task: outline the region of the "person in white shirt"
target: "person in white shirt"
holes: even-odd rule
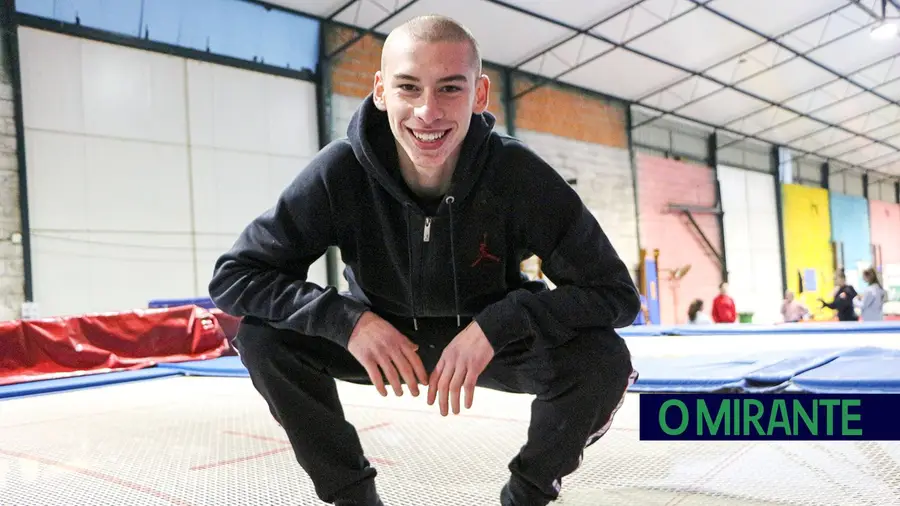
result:
[[[688,308],[688,323],[701,325],[704,324],[712,324],[712,319],[702,311],[704,303],[701,299],[695,299]]]
[[[883,307],[888,295],[881,285],[877,273],[872,267],[863,271],[863,279],[868,285],[862,294],[858,296],[855,304],[860,310],[860,314],[862,321],[866,322],[871,321],[882,321],[884,317]]]

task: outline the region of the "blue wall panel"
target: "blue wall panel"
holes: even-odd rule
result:
[[[860,277],[862,273],[857,271],[860,264],[867,266],[871,265],[871,244],[868,200],[862,197],[850,196],[831,192],[830,197],[830,202],[832,238],[842,249],[837,253],[840,261],[843,253],[842,263],[848,274],[848,280],[855,285],[858,290],[863,286]]]

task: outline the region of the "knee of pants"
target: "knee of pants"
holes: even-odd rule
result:
[[[241,323],[236,334],[233,343],[242,362],[249,368],[255,367],[262,360],[270,359],[284,352],[281,335],[282,331],[251,319],[245,319]]]
[[[565,375],[575,381],[577,389],[585,392],[589,397],[608,398],[611,394],[616,397],[620,397],[628,386],[634,372],[630,354],[624,341],[618,336],[611,336],[607,333],[589,333],[581,336],[573,342],[574,346],[569,351],[566,363],[562,365]]]

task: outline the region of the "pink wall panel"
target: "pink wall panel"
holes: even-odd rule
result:
[[[870,200],[870,214],[871,238],[872,244],[881,246],[882,262],[886,264],[900,264],[900,204]]]
[[[721,277],[719,265],[687,218],[681,212],[671,212],[667,209],[670,204],[710,207],[715,204],[715,184],[714,173],[712,168],[640,154],[638,158],[639,223],[641,246],[652,256],[653,249],[659,248],[661,315],[663,324],[684,323],[687,319],[687,307],[693,299],[700,298],[705,302],[704,311],[707,315],[711,314],[712,300],[717,294]],[[693,217],[717,252],[722,252],[718,221],[714,215],[694,213]],[[672,292],[673,284],[668,281],[668,269],[674,269],[691,263],[691,270],[678,285],[676,293]]]

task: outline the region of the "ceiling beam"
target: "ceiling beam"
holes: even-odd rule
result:
[[[803,53],[797,51],[783,43],[738,21],[705,3],[701,3],[697,0],[688,0],[724,20],[729,22],[778,46],[793,53],[798,57],[831,74],[837,78],[857,87],[886,102],[890,105],[898,105],[897,101],[878,92],[836,71]],[[874,138],[870,137],[864,133],[856,132],[845,128],[841,125],[835,125],[810,117],[814,121],[821,123],[827,127],[786,142],[788,144],[836,126],[849,133],[871,141],[869,145],[877,143],[897,152],[897,147]],[[842,120],[845,122],[873,112],[875,110]],[[789,110],[782,106],[784,110]],[[771,130],[774,126],[766,130]],[[756,133],[762,133],[764,130]]]
[[[795,99],[812,92],[818,91],[841,80],[837,78],[810,89],[802,91],[784,99],[783,102],[788,102]],[[900,54],[893,54],[854,71],[854,73],[861,72],[889,61],[897,58]],[[765,111],[768,107],[756,110],[738,118],[729,121],[729,124],[735,124],[743,121],[761,112]],[[835,105],[841,102],[855,97],[866,92],[860,92],[859,94],[853,95],[836,101],[821,107],[808,111],[808,113],[816,112]],[[760,133],[766,130],[776,128],[782,126],[795,120],[797,118],[792,118],[755,132]],[[881,84],[887,84],[897,81],[895,79]],[[851,117],[844,120],[848,122],[856,117]],[[819,130],[812,133],[814,134],[824,130]],[[889,104],[883,107],[889,107]]]
[[[800,52],[785,44],[745,24],[722,12],[698,0],[688,0],[720,18],[733,24],[786,50],[791,52],[802,59],[822,70],[836,77],[862,89],[883,100],[896,105],[897,101],[890,98],[838,72],[824,64],[808,56],[806,52]],[[814,49],[818,49],[822,46],[820,46]]]
[[[626,6],[583,29],[580,29],[571,35],[556,43],[526,58],[513,66],[512,69],[516,70],[536,59],[552,51],[581,35],[586,35],[592,30],[621,14],[639,6],[647,0],[637,0]]]
[[[341,46],[325,55],[326,60],[330,60],[358,42],[367,36],[375,34],[377,29],[413,5],[417,3],[418,0],[410,0],[410,1],[385,17],[383,18],[374,25],[358,34],[357,36],[343,44]]]
[[[706,67],[699,71],[702,75],[715,68],[743,55],[750,53],[768,44],[768,41],[764,41],[736,54],[731,55]],[[847,6],[841,6],[799,25],[792,27],[786,31],[779,34],[777,37],[783,37],[805,27],[827,18],[845,9]],[[641,102],[653,96],[672,88],[693,78],[693,75],[680,79],[672,83],[652,91],[636,99],[637,102]],[[796,56],[744,77],[731,84],[736,85],[753,78],[787,63],[796,58]],[[695,97],[678,107],[681,108],[694,103],[712,94],[712,93],[699,97]],[[769,107],[767,107],[750,112],[745,116],[751,116]],[[850,32],[835,39],[830,42],[834,42],[852,34],[855,32]],[[806,94],[809,90],[802,92]]]
[[[698,8],[696,6],[671,18],[667,21],[651,28],[621,43],[616,42],[608,38],[589,31],[584,31],[583,35],[608,44],[611,48],[583,61],[552,77],[545,77],[537,83],[513,96],[513,100],[517,100],[534,91],[548,84],[558,82],[560,78],[618,49],[633,51],[625,45],[638,38],[665,26],[668,22],[683,16]],[[490,3],[527,15],[558,27],[564,28],[576,33],[583,31],[579,28],[569,24],[502,0],[482,0]]]
[[[365,30],[360,35],[331,53],[331,57],[345,50],[366,36],[371,35],[383,40],[384,36],[377,32],[377,29],[385,23],[416,2],[418,0],[412,0],[408,3],[370,28],[366,29],[362,27],[349,25],[331,20],[348,7],[354,2],[348,1],[328,17],[323,17],[303,12],[298,10],[272,4],[264,0],[247,0],[247,1],[271,8],[317,20],[321,22],[331,22],[350,29],[359,30]],[[726,126],[714,124],[680,114],[675,111],[670,111],[646,104],[636,103],[632,100],[623,99],[619,97],[609,97],[662,114],[652,119],[659,119],[668,116],[716,130],[729,133],[731,136],[738,137],[742,140],[749,139],[768,145],[781,145],[776,142],[740,132]],[[617,43],[601,36],[589,32],[583,34],[613,46],[613,49],[621,49],[682,71],[690,74],[683,81],[699,75],[695,72],[690,71],[668,62]],[[508,3],[502,0],[483,0],[539,19],[543,21],[574,31],[576,36],[581,32],[586,31],[551,18]],[[785,145],[797,154],[832,161],[833,157],[826,157],[801,149]],[[651,31],[660,28],[678,17],[678,15],[669,20],[635,37],[635,38],[645,35]],[[754,95],[725,84],[724,87],[732,89],[755,99]],[[594,90],[586,89],[563,83],[566,86],[580,89],[589,94],[599,93]],[[559,79],[553,78],[547,78],[544,84],[548,84]],[[589,60],[593,61],[609,52],[608,51]],[[825,17],[842,9],[836,9],[830,13],[824,15]],[[791,29],[792,32],[806,24]],[[699,7],[696,6],[686,12],[690,12]],[[856,166],[840,161],[844,165]],[[883,166],[897,163],[892,161]],[[858,133],[847,131],[854,136]],[[533,74],[532,79],[540,77]],[[584,65],[590,62],[584,62],[578,66]],[[499,67],[507,68],[501,64]],[[772,102],[771,105],[779,105]],[[766,100],[762,102],[771,102]],[[709,79],[713,82],[717,81]]]
[[[705,121],[686,116],[676,112],[671,112],[655,106],[634,103],[632,106],[651,110],[658,113],[663,113],[674,118],[693,123],[706,127],[714,132],[717,131],[739,136],[745,136],[745,138],[755,140],[763,144],[770,146],[779,146],[779,144],[771,141],[738,132],[730,128],[724,127]],[[808,151],[787,146],[782,147],[789,147],[791,151],[816,157],[826,161],[830,159]]]
[[[346,2],[336,10],[326,17],[324,21],[331,21],[347,9],[357,2],[357,0],[349,0]],[[361,2],[366,0],[358,0]]]
[[[877,139],[872,139],[839,125],[831,124],[811,117],[797,110],[789,108],[760,95],[739,88],[711,76],[705,76],[698,72],[630,47],[624,44],[617,43],[603,36],[588,32],[586,35],[611,45],[617,48],[673,68],[695,77],[700,77],[726,88],[772,106],[777,106],[799,116],[803,116],[811,120],[845,131],[850,134],[861,136],[878,143],[885,144]],[[568,24],[515,5],[510,4],[502,0],[484,0],[536,18],[541,20],[572,31],[577,31],[579,29]],[[538,86],[534,86],[514,95],[513,100],[518,99],[534,90]],[[705,3],[695,0],[689,0],[699,8],[706,8]],[[562,74],[549,79],[551,82],[559,79]],[[884,144],[892,149],[896,149],[892,145]],[[688,9],[683,15],[693,11]],[[672,20],[669,21],[658,26],[663,26]],[[566,72],[571,72],[576,66]]]
[[[881,15],[863,4],[861,0],[849,0],[851,4],[855,6],[864,12],[868,15],[875,20],[881,20]]]

